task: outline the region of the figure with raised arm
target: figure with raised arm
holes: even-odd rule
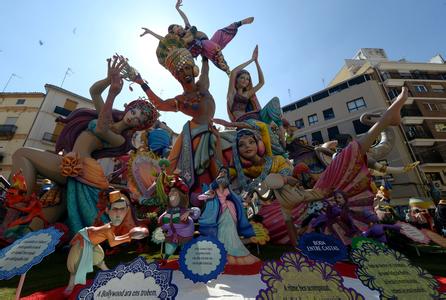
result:
[[[370,176],[367,166],[366,153],[383,130],[390,126],[394,126],[400,123],[400,111],[407,98],[407,88],[404,87],[401,93],[394,102],[385,112],[379,121],[372,126],[360,139],[353,141],[337,155],[318,180],[313,189],[302,190],[296,187],[297,180],[291,176],[291,165],[285,161],[283,157],[266,155],[264,149],[268,149],[258,137],[249,130],[245,129],[239,131],[233,148],[234,164],[231,174],[236,175],[243,188],[253,189],[261,184],[273,190],[276,197],[279,202],[289,232],[291,243],[296,245],[296,229],[292,221],[292,210],[303,203],[320,200],[327,198],[336,190],[342,191],[348,198],[349,203],[357,201],[361,206],[373,208],[373,194],[370,187]]]
[[[182,132],[176,140],[168,158],[170,162],[168,173],[172,174],[176,169],[180,170],[180,175],[188,185],[192,192],[200,190],[202,183],[209,183],[216,177],[218,169],[218,165],[216,153],[216,142],[217,138],[212,132],[210,124],[215,112],[215,102],[213,97],[209,91],[209,70],[208,59],[203,57],[201,73],[198,82],[194,82],[199,72],[199,68],[195,65],[193,57],[188,50],[184,48],[172,50],[166,60],[166,65],[174,77],[179,81],[183,88],[184,92],[180,95],[164,100],[157,96],[139,74],[135,77],[130,79],[140,84],[150,100],[157,109],[163,111],[181,112],[193,118],[183,126]]]
[[[228,127],[247,128],[255,129],[261,132],[267,132],[272,143],[273,154],[282,155],[286,152],[284,148],[286,146],[285,135],[285,130],[283,126],[282,113],[279,99],[276,97],[273,98],[262,108],[256,96],[256,94],[265,83],[263,73],[258,60],[258,46],[256,46],[253,52],[251,59],[231,70],[227,96],[227,110],[231,123],[220,119],[213,120],[217,123]],[[245,68],[254,61],[259,77],[257,85],[253,85],[250,73]],[[276,134],[270,129],[274,123],[279,127],[278,134]],[[268,127],[268,131],[260,130],[260,127]],[[262,136],[263,140],[268,137]]]
[[[113,59],[109,59],[107,77],[93,84],[90,90],[95,110],[83,108],[75,110],[66,118],[61,118],[57,120],[65,125],[56,143],[55,153],[33,148],[21,148],[13,154],[13,175],[17,170],[22,169],[28,189],[28,195],[32,191],[38,174],[66,187],[66,202],[54,207],[43,208],[44,215],[50,224],[62,216],[66,206],[68,210],[68,224],[72,232],[77,232],[83,227],[92,225],[98,212],[97,205],[99,191],[109,186],[107,179],[97,159],[105,157],[115,157],[125,154],[133,148],[131,141],[133,135],[136,130],[143,130],[151,127],[158,117],[158,113],[150,102],[142,100],[136,100],[131,102],[126,106],[124,111],[112,110],[115,98],[121,91],[123,83],[120,73],[126,64],[126,60],[116,55]],[[110,87],[105,103],[100,95],[108,87]],[[33,223],[29,226],[33,229],[41,228],[41,224]],[[108,220],[105,216],[102,221],[107,222]],[[63,152],[63,156],[55,154]]]
[[[179,48],[184,47],[188,49],[195,58],[201,55],[209,59],[220,69],[229,74],[230,72],[230,68],[224,58],[222,51],[226,46],[234,37],[237,33],[239,27],[243,25],[252,23],[254,18],[250,17],[232,24],[215,32],[210,40],[205,33],[198,31],[196,27],[191,25],[185,13],[181,10],[182,0],[178,0],[176,4],[176,8],[184,22],[184,26],[173,24],[168,27],[168,35],[165,37],[155,33],[149,29],[143,27],[144,32],[140,36],[150,34],[159,40],[160,40],[160,45],[158,46],[157,55],[162,66],[164,59],[167,55],[163,52],[170,50],[168,48],[174,46]],[[179,39],[176,43],[175,41],[175,37]]]
[[[110,222],[98,227],[86,227],[80,230],[74,237],[70,243],[71,247],[67,260],[67,267],[70,273],[69,283],[64,293],[69,296],[76,284],[85,284],[86,280],[86,274],[93,271],[93,266],[97,266],[102,270],[108,270],[104,260],[104,251],[99,244],[107,240],[110,246],[114,247],[123,243],[129,242],[133,239],[141,239],[149,235],[147,228],[141,227],[133,227],[125,233],[121,235],[116,234],[118,229],[131,212],[129,208],[129,199],[118,191],[114,191],[109,193],[107,206],[105,211],[110,218]]]

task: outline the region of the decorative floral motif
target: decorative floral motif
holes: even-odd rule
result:
[[[254,244],[255,243],[262,245],[265,245],[270,239],[268,230],[263,226],[263,224],[255,222],[250,222],[252,226],[255,233],[255,237],[254,235],[251,239],[251,240]]]
[[[152,277],[161,290],[159,295],[156,296],[161,299],[173,299],[177,296],[178,290],[177,286],[171,283],[172,279],[172,270],[165,269],[161,270],[159,269],[157,264],[153,262],[148,264],[143,257],[138,257],[127,265],[120,264],[114,270],[101,271],[97,274],[91,286],[82,290],[78,295],[78,299],[85,300],[94,299],[95,292],[111,280],[117,278],[121,279],[125,274],[132,273],[143,273],[145,278]]]
[[[152,239],[151,239],[155,244],[159,244],[165,241],[165,236],[161,227],[157,227],[153,232],[152,235]]]
[[[382,247],[373,243],[363,243],[360,247],[353,250],[351,256],[352,260],[358,265],[357,275],[361,282],[372,290],[377,290],[380,294],[381,299],[406,299],[409,295],[414,298],[421,299],[439,299],[438,287],[438,283],[430,274],[418,267],[410,265],[409,261],[405,256],[398,252],[391,249]]]
[[[67,177],[76,177],[80,175],[81,175],[82,169],[82,163],[80,158],[78,154],[73,152],[70,152],[63,157],[61,165],[61,175]]]
[[[279,262],[267,262],[261,271],[261,279],[267,284],[268,288],[264,290],[260,290],[256,299],[289,299],[293,298],[298,299],[348,299],[354,300],[365,299],[362,295],[350,288],[344,287],[342,277],[335,271],[331,265],[320,262],[316,263],[310,260],[300,253],[288,253],[284,254]]]

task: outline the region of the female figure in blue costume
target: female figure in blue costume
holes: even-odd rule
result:
[[[224,167],[221,167],[217,177],[213,183],[211,183],[209,191],[199,196],[198,199],[207,202],[205,210],[199,220],[201,234],[213,236],[217,237],[224,245],[227,252],[228,264],[235,265],[249,265],[257,262],[259,259],[252,255],[242,242],[240,237],[255,239],[255,233],[245,214],[243,207],[241,198],[230,189],[229,170]]]
[[[115,99],[122,89],[123,81],[120,74],[127,61],[122,57],[115,56],[113,60],[109,59],[107,77],[93,84],[90,90],[95,110],[81,108],[74,111],[66,118],[60,118],[56,121],[66,124],[56,143],[56,153],[62,152],[64,156],[53,153],[32,148],[21,148],[13,154],[13,175],[17,170],[22,169],[30,194],[35,183],[37,173],[61,185],[66,185],[67,202],[53,207],[44,208],[44,214],[50,223],[57,221],[63,213],[66,205],[68,209],[68,224],[72,232],[76,232],[84,227],[92,225],[98,211],[96,207],[99,191],[108,187],[108,182],[101,167],[96,159],[123,155],[132,149],[131,138],[136,130],[143,130],[151,127],[158,117],[157,111],[149,102],[142,100],[134,100],[126,106],[125,111],[112,110],[112,107]],[[110,86],[105,104],[101,96],[102,92]],[[37,230],[41,225],[31,223],[30,227]]]
[[[283,126],[282,115],[279,98],[274,97],[262,108],[256,96],[256,92],[260,90],[265,83],[263,73],[258,61],[258,46],[256,46],[253,52],[251,59],[231,70],[227,96],[227,110],[231,123],[220,119],[214,119],[214,122],[228,127],[247,128],[261,131],[262,127],[268,127],[269,135],[271,139],[273,154],[280,155],[285,154],[285,130]],[[259,82],[254,86],[249,72],[243,69],[253,62],[255,62],[259,78]],[[279,127],[279,132],[276,136],[271,130],[272,121]],[[263,140],[268,137],[262,136]]]

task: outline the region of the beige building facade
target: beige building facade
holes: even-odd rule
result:
[[[45,98],[41,107],[36,117],[36,119],[24,146],[31,147],[49,151],[54,151],[56,140],[63,128],[62,124],[56,122],[57,117],[66,117],[74,110],[78,108],[87,108],[94,109],[94,106],[91,100],[64,89],[50,84],[45,84],[46,93]]]
[[[9,177],[12,166],[12,154],[18,149],[24,146],[28,135],[33,125],[37,115],[44,100],[45,93],[0,93],[0,174],[7,178]]]
[[[394,129],[395,137],[395,145],[385,162],[392,166],[402,166],[416,160],[420,161],[420,167],[414,172],[389,178],[393,187],[392,196],[396,203],[404,203],[409,197],[428,197],[426,183],[433,183],[441,191],[446,193],[446,65],[441,56],[434,57],[429,63],[410,63],[404,60],[395,62],[389,61],[383,49],[373,49],[360,49],[353,59],[348,59],[327,88],[283,107],[284,117],[299,128],[298,137],[309,144],[325,142],[336,138],[338,133],[347,133],[356,138],[369,129],[359,122],[360,115],[366,112],[380,112],[386,109],[401,90],[404,84],[409,88],[410,96],[402,112],[403,117],[401,126]]]

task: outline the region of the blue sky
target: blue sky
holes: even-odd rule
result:
[[[276,95],[280,98],[283,105],[302,98],[323,88],[323,78],[327,84],[342,66],[344,58],[351,58],[359,48],[384,48],[391,60],[403,58],[412,61],[426,61],[439,52],[446,58],[446,41],[444,31],[446,27],[446,0],[379,0],[375,1],[355,0],[278,0],[274,1],[230,0],[222,1],[184,0],[183,10],[188,16],[191,23],[210,36],[218,29],[250,15],[256,17],[253,24],[242,27],[236,37],[223,51],[228,62],[232,68],[249,59],[255,45],[259,44],[259,60],[265,75],[265,85],[257,95],[262,105]],[[95,0],[61,1],[1,0],[0,5],[0,92],[13,72],[21,77],[13,77],[5,92],[44,92],[45,83],[60,85],[68,67],[74,72],[66,78],[63,87],[87,98],[90,85],[106,74],[106,58],[117,52],[128,57],[132,65],[138,69],[149,82],[150,86],[165,99],[181,93],[181,85],[157,62],[155,54],[157,40],[148,36],[140,38],[141,27],[148,27],[164,36],[169,24],[183,22],[175,9],[175,0],[116,1]],[[216,117],[228,119],[226,111],[226,95],[228,79],[223,72],[211,66],[211,91],[217,104]],[[137,86],[131,93],[126,85],[115,103],[115,107],[122,109],[123,104],[144,95]],[[188,118],[179,113],[162,113],[161,119],[166,121],[174,130],[179,131]],[[253,65],[248,68],[256,82],[257,76]]]

